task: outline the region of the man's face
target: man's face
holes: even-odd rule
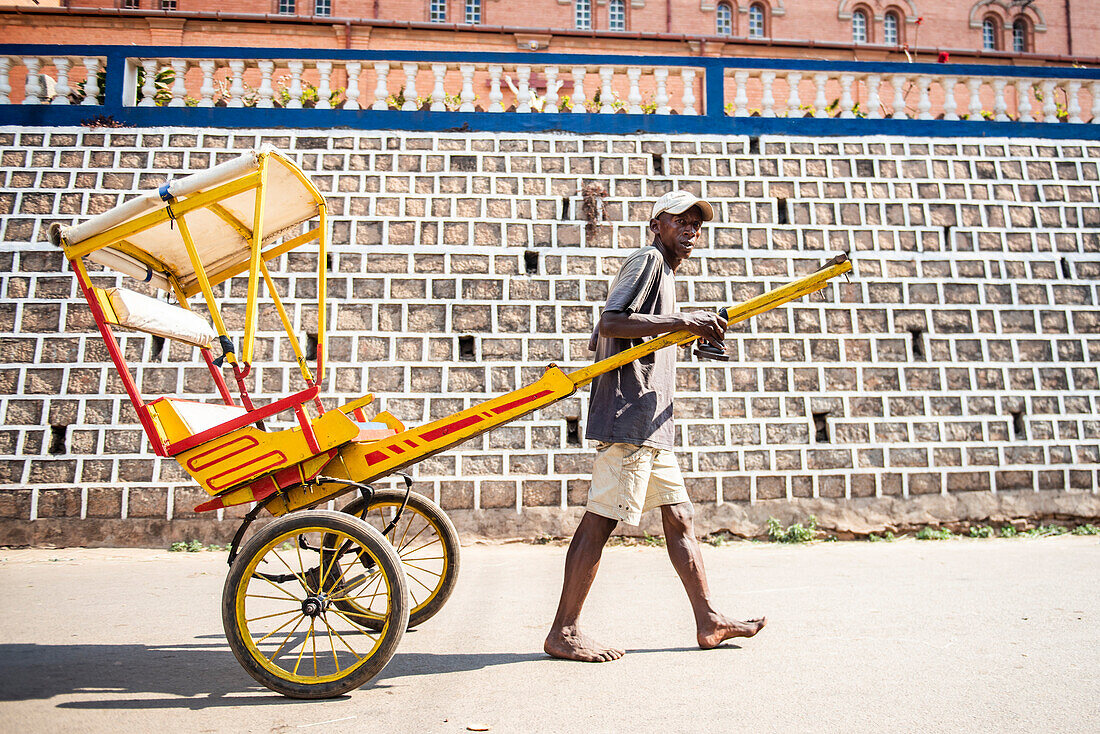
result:
[[[679,214],[663,212],[655,220],[651,220],[650,227],[651,231],[658,236],[665,249],[668,256],[677,263],[688,258],[698,242],[703,220],[701,211],[696,205],[684,212]]]

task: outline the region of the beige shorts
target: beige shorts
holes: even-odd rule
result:
[[[601,516],[635,525],[639,525],[643,512],[659,506],[688,502],[689,499],[675,455],[671,450],[621,443],[600,443],[597,448],[587,506],[587,510]]]

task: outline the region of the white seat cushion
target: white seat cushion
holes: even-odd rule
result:
[[[218,335],[204,318],[195,312],[122,288],[109,288],[106,292],[119,325],[200,347],[209,347]]]

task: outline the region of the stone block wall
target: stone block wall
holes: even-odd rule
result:
[[[691,189],[713,202],[718,216],[677,278],[681,309],[727,306],[806,274],[840,250],[849,251],[855,265],[851,280],[731,329],[732,363],[680,361],[676,412],[680,461],[704,531],[757,527],[770,514],[795,517],[813,510],[840,529],[879,528],[920,507],[924,518],[939,521],[1000,512],[1096,516],[1100,475],[1100,144],[1035,140],[966,140],[438,134],[375,132],[120,130],[0,128],[0,212],[4,213],[0,262],[0,543],[39,542],[149,544],[186,537],[226,539],[240,510],[198,518],[191,508],[205,498],[173,460],[152,456],[60,252],[45,242],[50,221],[74,222],[118,204],[131,194],[269,142],[292,154],[328,197],[331,216],[328,403],[374,391],[377,405],[416,425],[533,381],[551,361],[571,370],[588,362],[587,338],[619,262],[643,241],[651,201],[674,187]],[[491,535],[567,534],[586,495],[592,452],[583,445],[588,395],[582,393],[415,466],[418,490],[439,501],[463,528]],[[121,338],[145,394],[215,395],[196,354],[132,333]],[[268,314],[257,347],[256,389],[266,399],[300,388],[274,314]],[[315,332],[315,252],[288,256],[278,281],[304,337]],[[231,329],[243,314],[241,283],[224,287]],[[604,218],[586,226],[584,189],[607,194],[590,200]]]

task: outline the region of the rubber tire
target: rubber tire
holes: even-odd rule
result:
[[[445,569],[431,597],[425,602],[410,610],[409,629],[422,624],[439,612],[452,594],[456,586],[460,565],[460,546],[458,534],[452,522],[439,505],[421,494],[411,492],[404,512],[413,511],[431,524],[442,542],[445,561]],[[405,491],[398,489],[375,490],[370,507],[382,504],[395,504],[399,507],[405,496]],[[359,496],[343,508],[343,512],[363,518],[363,498]],[[365,626],[372,626],[369,621],[364,621]]]
[[[246,542],[232,565],[223,589],[222,606],[222,620],[226,636],[234,655],[248,674],[267,688],[288,697],[302,699],[320,699],[338,696],[361,686],[376,676],[392,658],[407,627],[409,609],[407,583],[402,565],[393,548],[380,533],[363,520],[345,513],[325,510],[311,510],[288,514],[266,525]],[[237,591],[254,556],[273,540],[286,532],[308,528],[343,532],[363,545],[374,558],[384,575],[389,588],[388,603],[394,623],[386,626],[379,645],[369,660],[339,679],[322,683],[306,684],[281,678],[255,660],[245,643],[236,619],[236,603]]]

